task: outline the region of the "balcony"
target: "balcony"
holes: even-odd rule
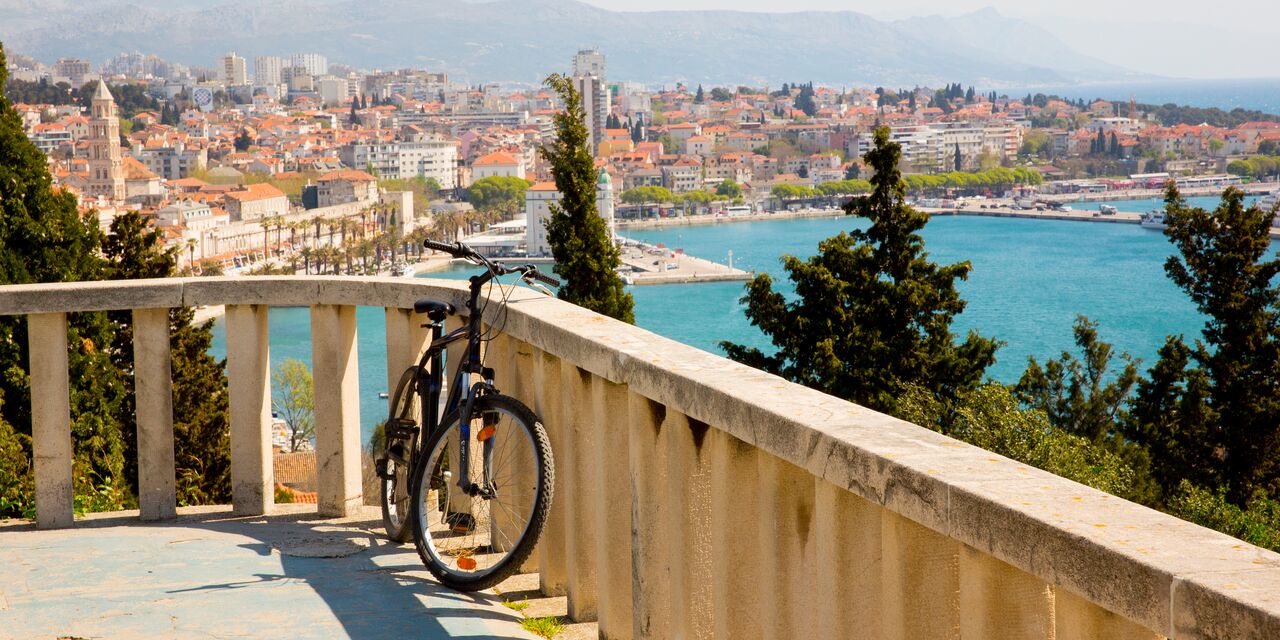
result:
[[[1280,638],[1280,556],[934,433],[523,289],[512,296],[504,336],[489,345],[500,388],[530,404],[547,425],[556,456],[556,502],[535,559],[527,565],[543,595],[563,597],[570,619],[595,622],[600,637],[617,638]],[[173,599],[174,614],[209,632],[228,620],[260,630],[306,633],[291,617],[227,595],[240,586],[271,582],[289,586],[300,607],[352,621],[351,599],[330,597],[340,580],[412,570],[412,548],[385,545],[361,496],[355,306],[385,308],[389,380],[393,381],[427,340],[408,310],[422,296],[464,303],[463,283],[430,280],[242,277],[0,287],[0,313],[27,316],[30,326],[37,525],[0,530],[0,623],[38,611],[40,603],[79,594],[95,611],[114,595],[99,586],[112,577],[152,600]],[[65,313],[130,308],[135,318],[141,505],[137,519],[109,514],[110,527],[73,519]],[[175,505],[166,308],[226,303],[233,497],[231,512],[178,516]],[[318,498],[314,514],[272,504],[267,308],[273,305],[310,306],[316,403]],[[489,596],[458,596],[425,581],[373,580],[359,603],[415,601],[416,611],[462,621],[437,630],[444,635],[506,635],[506,631],[478,632],[464,622],[509,623]],[[282,549],[281,537],[308,540],[318,532],[338,536],[338,546],[359,557],[333,566],[346,574],[313,580],[239,559],[236,549]],[[210,535],[161,566],[175,582],[143,577],[125,555],[160,530],[180,541],[179,530]],[[201,588],[224,599],[217,612],[173,594]],[[63,577],[33,588],[34,566]],[[369,637],[359,627],[342,626],[350,637]],[[114,629],[132,634],[124,614]],[[33,626],[31,633],[49,635],[57,628]]]

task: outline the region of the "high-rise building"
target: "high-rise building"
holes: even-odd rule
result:
[[[573,61],[573,76],[593,75],[599,77],[603,80],[606,74],[605,67],[605,57],[598,49],[583,49],[576,54]]]
[[[233,52],[229,52],[223,58],[223,82],[228,86],[240,86],[248,83],[247,75],[246,62],[245,58],[237,55]]]
[[[105,81],[99,82],[91,104],[90,136],[88,140],[89,162],[89,182],[88,191],[90,196],[102,196],[114,201],[124,201],[126,193],[119,137],[120,133],[117,107]]]
[[[585,113],[591,154],[595,156],[598,152],[598,146],[604,135],[604,126],[610,111],[609,104],[608,90],[605,86],[602,77],[588,75],[586,76],[573,76],[572,81],[575,88],[581,97],[583,109]]]
[[[283,59],[277,56],[259,56],[255,58],[254,73],[254,84],[259,86],[276,85],[283,83],[282,75],[282,71],[285,65]]]
[[[88,60],[73,58],[61,58],[54,64],[54,73],[55,77],[64,77],[69,79],[71,85],[75,88],[82,87],[90,73],[91,64]]]
[[[326,58],[319,54],[309,54],[292,54],[290,61],[290,66],[305,68],[309,76],[316,77],[328,75],[328,63]]]
[[[610,112],[610,100],[609,93],[605,80],[605,57],[600,51],[593,49],[579,50],[573,60],[573,81],[575,88],[581,96],[584,110],[586,114],[591,153],[594,157],[598,152],[599,143],[603,138],[604,126]]]

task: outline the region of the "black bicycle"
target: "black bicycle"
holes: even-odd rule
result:
[[[512,268],[490,260],[460,242],[449,244],[426,240],[425,247],[467,260],[486,269],[471,278],[466,325],[445,335],[444,319],[457,312],[453,304],[427,299],[416,301],[414,311],[428,317],[432,340],[417,364],[404,371],[394,392],[376,466],[381,486],[381,502],[386,533],[393,541],[406,542],[412,534],[421,559],[434,576],[449,587],[468,592],[492,587],[513,574],[530,555],[540,536],[552,502],[554,466],[549,439],[538,417],[523,402],[502,394],[494,385],[494,369],[484,364],[481,346],[501,333],[501,327],[485,329],[480,322],[486,305],[496,297],[504,302],[511,288],[501,287],[498,296],[480,296],[501,275],[518,274],[518,281],[549,293],[539,282],[555,287],[560,284],[530,264]],[[465,349],[441,407],[447,348],[461,342]]]

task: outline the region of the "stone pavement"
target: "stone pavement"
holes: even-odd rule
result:
[[[270,517],[231,518],[228,507],[181,509],[179,519],[149,524],[117,512],[78,520],[73,529],[38,531],[30,524],[0,521],[0,638],[351,638],[357,640],[387,638],[535,638],[519,626],[521,615],[507,608],[491,593],[462,594],[439,585],[422,565],[412,545],[391,544],[381,533],[380,511],[365,506],[356,518],[318,518],[312,506],[280,505]]]

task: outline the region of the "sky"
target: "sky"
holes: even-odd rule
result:
[[[1280,63],[1275,56],[1274,43],[1280,32],[1280,2],[1273,0],[1215,0],[1209,12],[1202,0],[1031,0],[897,0],[891,4],[878,0],[789,0],[783,4],[773,0],[647,0],[641,4],[633,0],[581,0],[609,10],[636,11],[638,4],[649,10],[823,11],[855,11],[888,20],[927,15],[956,15],[991,7],[1010,17],[1021,18],[1046,29],[1081,52],[1133,70],[1175,78],[1280,78]]]

